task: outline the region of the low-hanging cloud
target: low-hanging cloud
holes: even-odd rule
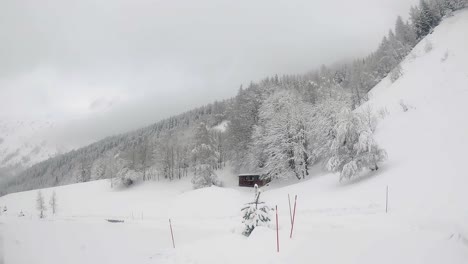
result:
[[[385,33],[392,27],[398,13],[406,17],[410,6],[418,0],[372,0],[246,1],[199,0],[163,1],[134,0],[30,1],[3,0],[0,6],[0,118],[52,119],[62,122],[53,138],[85,144],[112,134],[128,131],[203,104],[234,96],[240,84],[260,79],[269,75],[302,73],[324,64],[364,55],[374,49]]]

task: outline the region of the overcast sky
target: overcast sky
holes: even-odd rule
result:
[[[204,104],[234,96],[241,84],[276,74],[302,73],[313,69],[320,65],[364,55],[372,51],[400,14],[406,17],[410,7],[419,0],[287,0],[283,1],[267,0],[258,1],[250,0],[225,1],[221,0],[91,0],[70,1],[66,0],[1,0],[0,8],[0,119],[44,119],[61,120],[63,133],[70,139],[89,142],[112,134],[128,131]]]

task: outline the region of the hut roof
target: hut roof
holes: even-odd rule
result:
[[[247,176],[259,176],[262,174],[258,173],[242,173],[244,174],[239,174],[238,177]]]

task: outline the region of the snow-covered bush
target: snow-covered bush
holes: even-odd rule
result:
[[[384,161],[387,155],[385,151],[378,146],[373,137],[371,130],[362,114],[352,112],[348,109],[344,109],[339,116],[336,124],[333,130],[334,137],[331,144],[331,149],[332,155],[327,164],[327,168],[333,172],[340,172],[340,181],[344,179],[349,179],[355,176],[365,168],[376,170],[378,169],[378,163]]]
[[[131,186],[137,180],[142,178],[142,173],[134,170],[130,170],[126,168],[124,168],[116,173],[118,174],[114,176],[116,177],[111,178],[112,184],[112,186],[127,187]]]
[[[431,41],[427,39],[425,43],[424,48],[425,53],[429,53],[431,50],[432,52],[433,46]]]
[[[406,112],[410,109],[409,108],[407,104],[402,100],[401,99],[399,103],[402,108],[403,111]]]
[[[205,164],[201,164],[199,165],[198,165],[196,170],[191,181],[195,189],[213,186],[211,185],[221,186],[221,182],[219,180],[217,176],[214,172],[211,166],[212,165]]]
[[[449,54],[448,50],[446,50],[442,58],[441,57],[441,62],[445,62],[447,59],[449,55]]]
[[[254,201],[246,204],[244,208],[240,211],[243,213],[243,219],[242,224],[243,222],[244,228],[242,234],[248,237],[257,226],[268,226],[271,220],[271,211],[274,209],[259,200],[261,192],[261,189],[256,189],[256,196]]]
[[[380,109],[379,108],[378,115],[380,119],[385,119],[389,114],[388,110],[386,110],[388,109],[384,107]]]

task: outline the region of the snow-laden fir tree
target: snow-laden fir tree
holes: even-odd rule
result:
[[[39,212],[39,216],[40,218],[44,218],[45,217],[44,213],[46,210],[47,209],[45,203],[44,198],[41,191],[38,191],[37,193],[36,204],[36,208]]]
[[[49,203],[50,207],[52,210],[53,215],[55,215],[57,208],[57,202],[56,193],[57,192],[53,191],[52,196],[50,198]]]
[[[406,55],[410,52],[412,48],[416,43],[416,35],[413,28],[412,27],[408,22],[404,22],[401,16],[398,16],[395,25],[395,36],[397,41],[398,41],[404,46],[404,50],[401,50],[401,55],[405,56]]]
[[[349,179],[355,176],[365,168],[376,170],[378,169],[378,163],[383,161],[387,155],[385,151],[379,147],[375,141],[371,130],[362,115],[358,113],[354,113],[348,109],[344,109],[340,114],[333,130],[333,138],[331,144],[331,157],[328,161],[327,168],[331,171],[340,173],[340,181],[344,179]]]
[[[212,138],[204,122],[200,124],[196,130],[195,137],[195,145],[192,151],[192,155],[193,169],[194,174],[192,180],[193,187],[197,189],[198,188],[208,187],[214,185],[221,185],[220,181],[214,171],[217,165],[218,153],[216,149]]]
[[[256,226],[267,226],[271,220],[271,212],[273,209],[260,200],[261,189],[257,187],[255,190],[256,195],[254,201],[246,204],[244,208],[240,211],[243,213],[243,219],[242,223],[244,224],[243,235],[248,236],[252,233]]]

